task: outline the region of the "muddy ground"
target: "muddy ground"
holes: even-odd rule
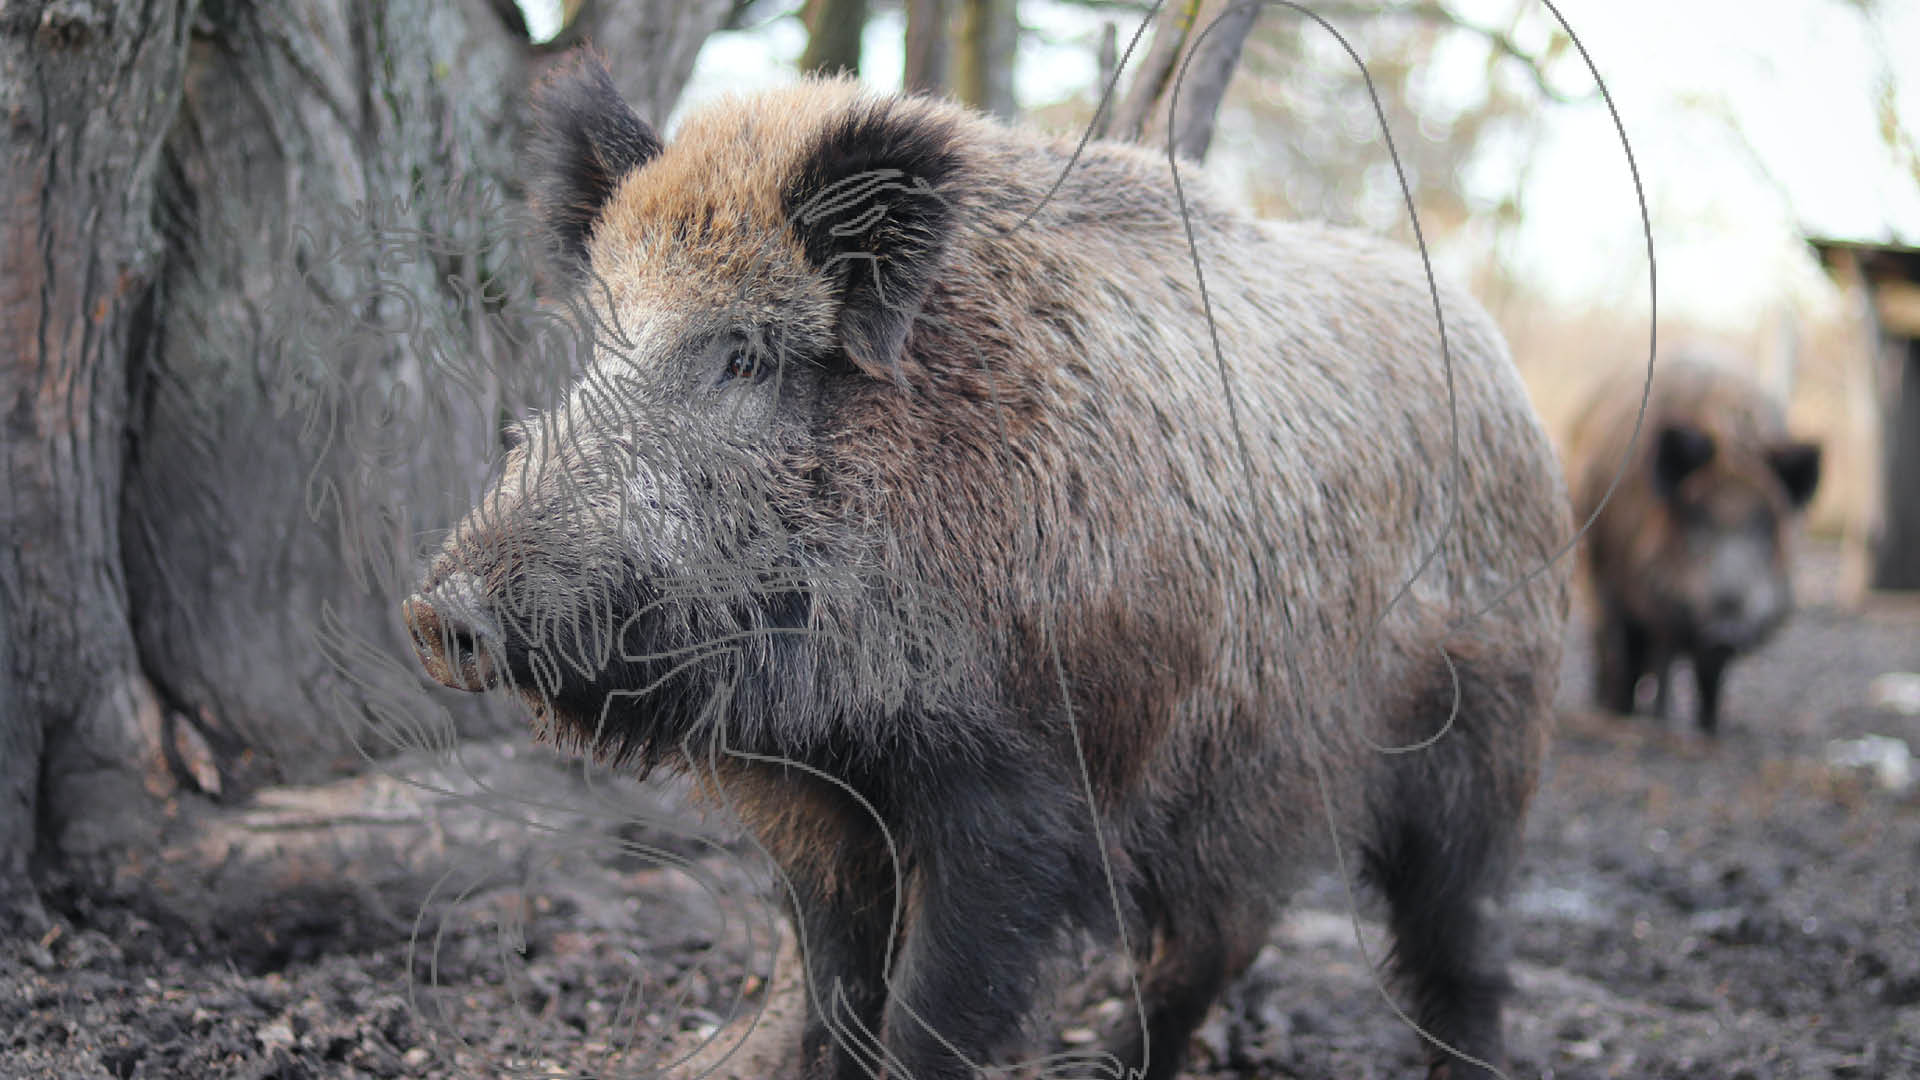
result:
[[[651,1075],[677,1049],[760,1007],[774,976],[773,1026],[790,1020],[791,1004],[765,897],[770,886],[742,851],[631,820],[633,806],[653,806],[661,821],[686,819],[670,785],[582,781],[542,751],[476,746],[459,770],[440,765],[441,795],[373,779],[331,795],[414,823],[433,815],[433,836],[452,835],[474,811],[472,774],[551,797],[507,826],[537,842],[477,841],[431,893],[354,880],[263,899],[253,920],[230,915],[188,932],[68,894],[47,937],[0,946],[0,1077],[443,1077]],[[1920,672],[1920,607],[1896,604],[1849,612],[1832,605],[1833,555],[1810,554],[1805,609],[1770,650],[1733,671],[1722,739],[1705,743],[1682,723],[1602,718],[1586,710],[1588,652],[1582,631],[1570,628],[1561,724],[1514,903],[1516,1001],[1508,1022],[1516,1076],[1565,1078],[1920,1077],[1920,786],[1898,791],[1827,761],[1832,741],[1881,734],[1920,748],[1920,717],[1873,705],[1873,681],[1887,672]],[[1302,894],[1247,978],[1233,989],[1197,1038],[1191,1077],[1360,1078],[1418,1076],[1419,1043],[1383,1002],[1355,939],[1341,883],[1328,875]],[[1080,1048],[1121,1007],[1112,970],[1095,968],[1052,1017],[1057,1052]],[[278,792],[261,799],[263,822],[295,831],[311,793]],[[1376,960],[1383,947],[1373,909],[1362,905],[1362,943]],[[755,1076],[763,1061],[736,1059],[733,1075]]]

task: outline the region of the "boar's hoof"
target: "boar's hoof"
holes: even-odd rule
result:
[[[403,602],[402,614],[411,634],[416,652],[429,675],[444,685],[458,690],[483,691],[499,684],[492,653],[499,649],[500,638],[489,619],[476,607],[471,598],[479,594],[475,585],[465,574],[456,574],[424,593],[412,595]]]

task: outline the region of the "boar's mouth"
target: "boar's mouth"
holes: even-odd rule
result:
[[[1700,624],[1694,634],[1699,647],[1729,656],[1753,651],[1770,639],[1784,618],[1776,614],[1761,617],[1744,616],[1736,617],[1709,617]]]
[[[470,575],[459,572],[426,591],[409,596],[402,604],[402,617],[409,630],[418,659],[430,677],[450,688],[478,692],[500,685],[495,644],[503,639],[495,623],[479,605],[479,590]]]
[[[502,610],[473,575],[461,570],[435,575],[435,583],[404,600],[402,610],[418,658],[429,675],[449,688],[478,692],[507,687],[524,694],[571,696],[592,688],[627,689],[632,663],[621,658],[634,650],[613,639],[624,629],[647,624],[646,614],[658,604],[658,597],[619,598],[596,618],[578,622],[566,617],[572,613],[510,603]]]

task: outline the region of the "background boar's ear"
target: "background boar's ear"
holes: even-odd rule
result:
[[[1687,476],[1710,461],[1716,452],[1712,436],[1686,425],[1670,424],[1660,428],[1655,437],[1654,472],[1656,490],[1663,496],[1670,496]]]
[[[1806,506],[1811,500],[1819,481],[1822,455],[1820,445],[1808,442],[1790,442],[1773,447],[1768,453],[1768,462],[1784,486],[1792,505],[1797,509]]]
[[[561,270],[577,279],[586,269],[588,237],[622,177],[654,158],[663,148],[658,136],[621,98],[604,64],[596,53],[583,46],[557,64],[533,91],[534,127],[530,201]]]
[[[942,190],[959,168],[951,129],[940,120],[903,114],[885,103],[860,109],[832,124],[816,141],[783,191],[783,208],[809,262],[833,282],[840,305],[836,325],[846,357],[858,368],[878,378],[897,373],[896,363],[913,322],[923,304],[949,242],[955,215]]]

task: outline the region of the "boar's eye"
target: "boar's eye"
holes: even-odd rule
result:
[[[763,380],[770,367],[756,353],[744,348],[736,348],[729,354],[722,375],[723,380],[745,379],[757,382]]]
[[[1804,508],[1811,500],[1820,478],[1822,451],[1819,444],[1807,442],[1792,442],[1775,447],[1767,453],[1768,461],[1787,491],[1790,503],[1796,509]]]
[[[1705,432],[1681,424],[1672,424],[1659,429],[1655,437],[1654,464],[1656,490],[1664,497],[1672,497],[1686,477],[1705,465],[1715,456],[1716,448],[1713,438]]]

